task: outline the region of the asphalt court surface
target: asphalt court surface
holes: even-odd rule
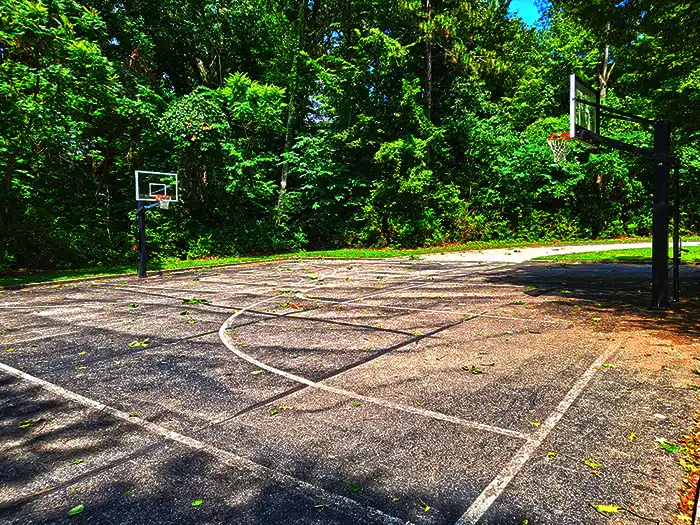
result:
[[[693,379],[679,352],[664,343],[652,343],[669,363],[669,373],[636,362],[651,342],[630,339],[639,330],[641,298],[648,287],[648,271],[636,266],[577,267],[389,260],[367,261],[300,260],[262,263],[150,277],[71,283],[0,292],[0,520],[10,523],[51,523],[65,521],[67,510],[83,503],[84,513],[69,519],[89,523],[386,523],[575,524],[608,522],[590,503],[619,505],[631,510],[620,523],[646,523],[672,514],[681,473],[675,458],[654,447],[656,437],[677,439],[697,401],[697,393],[678,386]],[[700,335],[680,325],[693,346]],[[619,322],[637,314],[631,328]],[[606,303],[615,287],[617,304]],[[696,269],[684,269],[688,277],[698,278]]]

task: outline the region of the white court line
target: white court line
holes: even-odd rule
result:
[[[80,303],[73,303],[70,302],[57,305],[44,305],[24,306],[4,305],[0,305],[0,309],[34,310],[39,309],[65,309],[78,308],[82,309],[89,308],[99,309],[106,305],[119,304],[118,302]]]
[[[219,336],[224,345],[234,354],[257,367],[317,390],[321,390],[345,397],[364,401],[368,403],[429,418],[448,422],[467,427],[525,440],[531,439],[527,435],[520,432],[468,420],[425,409],[398,404],[384,399],[367,396],[343,389],[332,387],[276,368],[266,364],[241,351],[238,346],[233,344],[225,332],[234,320],[247,311],[276,298],[271,297],[263,300],[258,301],[235,313],[224,322],[219,330]],[[396,290],[384,290],[385,294]],[[307,291],[322,287],[317,286]],[[363,300],[362,296],[355,300]],[[375,296],[379,294],[371,294]]]
[[[475,525],[488,510],[495,501],[504,491],[509,484],[525,465],[532,455],[536,451],[590,382],[599,367],[605,363],[613,353],[617,351],[619,347],[613,347],[602,354],[575,383],[549,417],[503,468],[493,481],[487,486],[457,522],[457,525]]]
[[[108,414],[115,418],[176,443],[183,445],[197,451],[204,452],[232,467],[244,469],[264,478],[271,479],[283,486],[294,488],[300,488],[317,496],[325,502],[329,501],[341,507],[369,514],[374,517],[383,519],[387,523],[408,523],[371,507],[367,507],[349,498],[329,492],[319,487],[283,473],[261,465],[251,460],[211,445],[204,442],[170,430],[139,417],[133,417],[126,413],[110,406],[91,399],[1,363],[0,369],[8,374],[38,386],[52,393],[80,404],[91,409]]]

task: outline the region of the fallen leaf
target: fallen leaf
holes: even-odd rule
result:
[[[631,432],[628,437],[629,440],[632,441],[636,439],[637,437],[636,433],[632,432]]]
[[[24,419],[20,421],[19,428],[21,428],[21,429],[30,427],[34,424],[34,420],[30,419]]]
[[[419,499],[420,504],[424,507],[423,508],[424,512],[429,512],[431,509],[431,507],[425,503],[422,499]]]
[[[191,506],[193,507],[197,507],[202,505],[203,501],[203,500],[199,499],[201,500],[196,500],[192,501]]]
[[[466,365],[462,367],[462,371],[463,370],[475,375],[483,374],[482,370],[473,365]]]
[[[695,369],[691,370],[692,373],[698,375],[700,375],[700,369]]]
[[[532,421],[531,420],[530,425],[534,427],[539,427],[541,426],[541,422],[536,421]]]
[[[278,409],[270,409],[269,411],[269,415],[272,416],[276,415],[280,412],[279,411]]]
[[[348,491],[351,493],[356,493],[361,491],[362,489],[361,485],[356,483],[351,483],[347,485]]]
[[[74,516],[80,514],[84,511],[85,508],[83,504],[80,504],[68,510],[67,514],[69,517]]]
[[[71,462],[72,465],[76,465],[80,464],[84,462],[84,460],[80,459],[78,459]]]
[[[6,353],[10,353],[14,351],[16,349],[14,348],[8,348],[3,351]]]
[[[254,370],[250,372],[250,375],[257,375],[264,374],[265,371],[263,370]]]
[[[128,345],[130,348],[145,347],[143,348],[148,347],[149,340],[147,337],[146,339],[136,340],[129,343]]]
[[[557,453],[553,451],[549,451],[547,454],[547,459],[550,461],[556,461],[557,459]]]
[[[212,302],[208,299],[200,298],[191,298],[193,299],[189,299],[183,300],[182,304],[187,305],[196,305],[205,304],[209,304]]]
[[[139,307],[139,305],[135,303],[131,304],[130,304],[126,307],[129,309],[134,309]]]
[[[593,460],[587,459],[588,460],[584,460],[584,464],[593,469],[598,469],[602,467],[603,467],[603,465],[598,463]]]
[[[673,453],[678,451],[679,447],[673,443],[663,438],[656,437],[655,440],[658,448],[668,451]]]
[[[616,368],[616,365],[608,363],[605,363],[601,367],[609,369]]]
[[[623,510],[621,507],[614,505],[597,505],[591,501],[590,504],[597,512],[604,515],[614,513],[619,513]]]

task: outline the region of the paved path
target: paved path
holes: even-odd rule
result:
[[[428,255],[421,257],[426,260],[441,261],[484,262],[501,262],[520,263],[544,256],[597,251],[604,251],[637,248],[651,248],[651,243],[620,243],[618,244],[599,244],[564,246],[536,247],[504,249],[497,249],[478,251],[457,252]],[[685,242],[683,246],[699,246],[700,242]]]

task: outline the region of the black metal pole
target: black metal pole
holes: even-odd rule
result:
[[[146,246],[145,223],[145,215],[146,209],[144,206],[143,201],[139,200],[137,210],[138,229],[139,241],[139,278],[146,278]]]
[[[680,171],[677,164],[674,168],[674,200],[673,219],[674,223],[673,234],[673,301],[678,302],[680,298],[680,262],[681,258],[680,235],[680,227],[679,223],[680,211],[679,212],[680,204],[679,181]]]
[[[654,166],[653,180],[654,190],[653,200],[652,247],[652,298],[651,307],[665,309],[669,307],[668,249],[669,241],[669,203],[668,199],[669,187],[670,165],[656,160]],[[670,129],[668,121],[661,121],[654,124],[654,152],[658,155],[668,157],[670,153]]]

